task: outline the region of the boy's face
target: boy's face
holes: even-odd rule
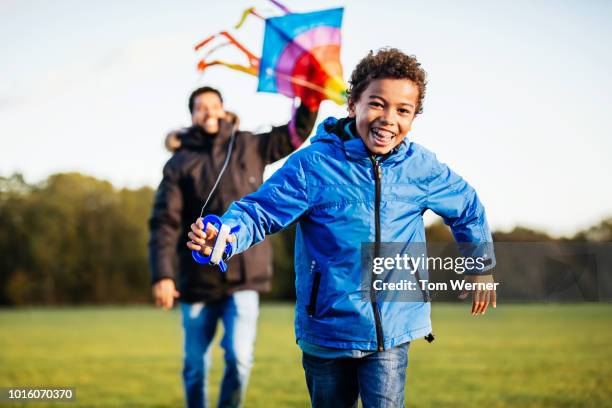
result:
[[[384,154],[388,153],[399,144],[410,130],[417,106],[419,95],[418,87],[411,81],[407,79],[375,79],[370,82],[357,101],[349,100],[349,116],[356,119],[357,132],[369,150],[375,154]]]
[[[219,130],[219,120],[225,117],[225,113],[222,102],[217,94],[213,92],[206,92],[197,96],[194,101],[192,117],[192,124],[197,125],[204,129],[208,134],[216,134]]]

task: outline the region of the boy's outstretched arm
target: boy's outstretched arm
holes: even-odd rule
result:
[[[221,217],[222,223],[231,227],[240,226],[240,230],[227,241],[232,243],[232,255],[242,252],[263,240],[266,235],[275,233],[289,226],[307,211],[309,206],[305,173],[299,158],[299,153],[290,157],[286,163],[278,170],[255,192],[237,201],[233,202],[226,213]],[[192,226],[192,232],[188,233],[191,241],[186,244],[190,249],[200,251],[207,256],[211,252],[209,242],[216,237],[216,231],[207,226],[206,233],[202,232],[202,226],[197,224],[197,219]]]
[[[495,265],[495,258],[491,233],[487,221],[484,207],[478,198],[476,192],[466,181],[444,164],[435,159],[428,188],[428,196],[427,207],[443,218],[445,222],[451,229],[463,256],[482,259],[483,268],[474,268],[465,272],[465,279],[472,283],[493,283],[493,278],[490,271]],[[496,292],[492,290],[473,290],[472,315],[484,314],[490,304],[496,308]],[[463,292],[459,298],[467,298],[467,292]]]

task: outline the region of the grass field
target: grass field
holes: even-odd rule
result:
[[[504,305],[476,318],[469,316],[467,305],[434,304],[432,317],[437,338],[432,345],[420,340],[411,344],[406,394],[406,407],[612,407],[612,304],[552,305]],[[165,312],[148,307],[112,308],[79,308],[0,310],[0,387],[70,386],[76,388],[77,402],[67,404],[34,403],[26,406],[147,407],[183,406],[180,375],[181,365],[181,332],[179,311]],[[247,407],[304,407],[309,405],[301,364],[301,356],[293,336],[293,308],[286,304],[264,304],[261,312],[255,364],[247,397]],[[216,346],[211,374],[211,402],[216,402],[222,367],[222,351]],[[0,406],[25,406],[16,404],[0,403]]]

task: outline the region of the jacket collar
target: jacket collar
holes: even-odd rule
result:
[[[367,148],[360,137],[356,134],[355,123],[354,119],[350,118],[337,119],[333,117],[328,117],[318,126],[316,135],[312,139],[311,143],[322,142],[332,143],[342,149],[350,160],[358,161],[369,160],[372,154]],[[386,162],[392,163],[401,161],[405,159],[410,147],[411,142],[405,137],[399,145],[386,155],[379,157]]]
[[[197,150],[209,148],[216,145],[224,144],[231,136],[234,126],[232,123],[225,120],[219,120],[219,131],[215,134],[209,134],[204,129],[199,126],[195,125],[187,129],[186,133],[183,137],[182,146],[190,149]]]

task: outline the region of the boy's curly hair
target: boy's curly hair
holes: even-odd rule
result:
[[[418,103],[414,115],[422,113],[423,109],[422,105],[426,90],[427,80],[427,74],[421,67],[415,56],[410,56],[395,48],[381,48],[375,54],[372,50],[359,62],[353,71],[349,82],[348,95],[353,101],[357,101],[362,93],[373,79],[407,79],[413,82],[417,87],[419,91]]]

